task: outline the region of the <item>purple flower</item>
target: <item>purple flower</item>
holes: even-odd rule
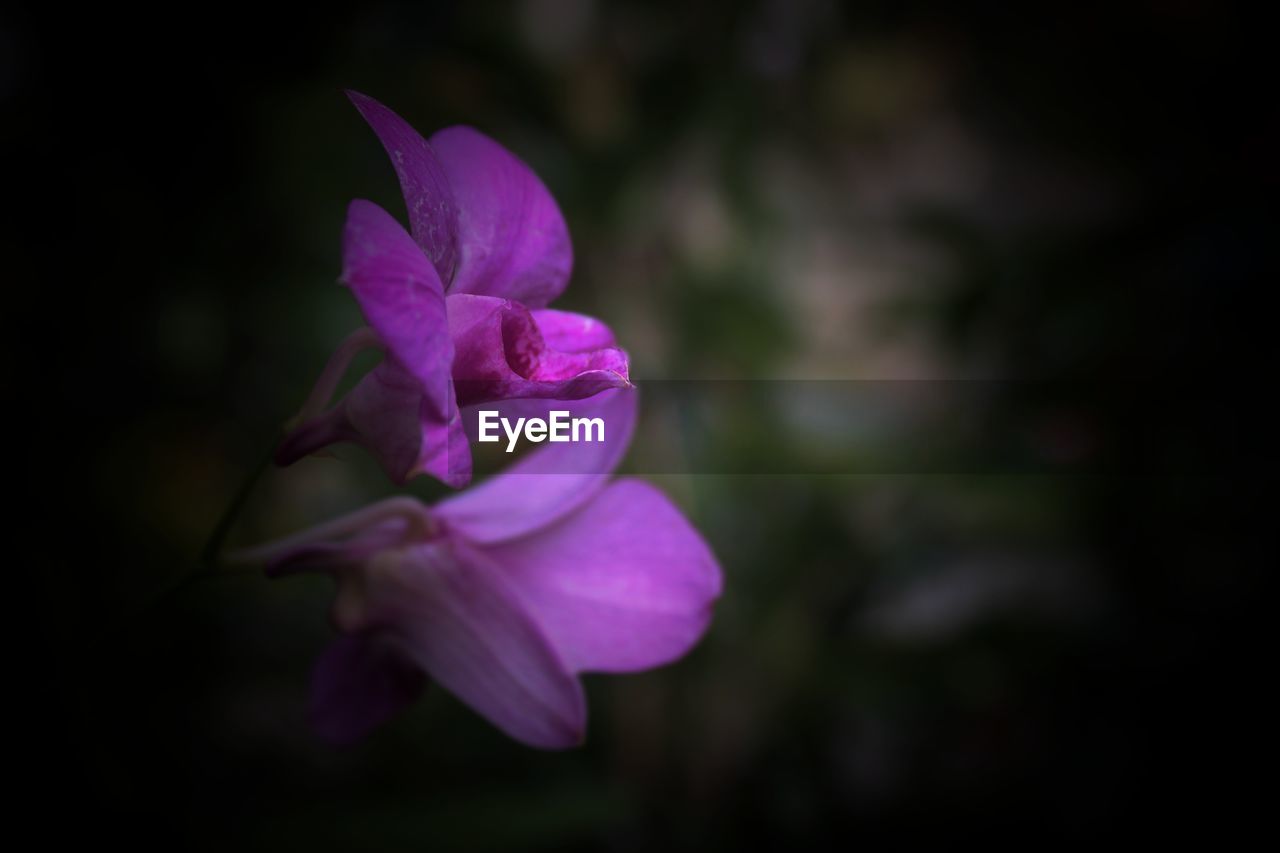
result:
[[[603,415],[615,429],[606,442],[592,445],[545,445],[493,479],[429,508],[411,497],[395,497],[252,553],[275,576],[308,571],[329,573],[338,585],[331,616],[341,635],[320,657],[313,676],[310,713],[319,734],[338,743],[358,739],[412,701],[429,676],[514,739],[539,748],[564,748],[580,744],[585,733],[586,707],[579,672],[632,672],[668,663],[685,654],[704,633],[721,588],[721,570],[701,537],[659,491],[641,481],[609,478],[629,440],[635,412],[635,390],[619,388],[571,405],[579,412]],[[592,453],[594,473],[562,474],[564,455]]]
[[[608,328],[593,318],[544,308],[565,289],[573,262],[567,227],[552,196],[528,167],[491,139],[467,127],[450,127],[425,140],[399,116],[369,97],[351,91],[350,98],[384,144],[398,174],[408,210],[411,234],[378,205],[360,199],[351,203],[343,239],[343,281],[353,293],[369,326],[353,334],[333,355],[276,456],[283,466],[336,442],[356,442],[370,451],[397,484],[424,472],[458,488],[471,480],[471,457],[460,409],[494,401],[516,399],[576,400],[628,384],[628,360]],[[325,409],[353,356],[370,346],[384,350],[385,359],[336,404]]]

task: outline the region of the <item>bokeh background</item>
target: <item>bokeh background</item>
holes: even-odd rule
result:
[[[825,2],[665,3],[529,0],[509,3],[361,4],[286,12],[218,4],[146,15],[11,9],[0,15],[0,90],[10,181],[10,322],[24,357],[6,364],[5,384],[31,378],[56,400],[37,430],[55,455],[30,458],[55,495],[35,500],[53,529],[13,571],[37,574],[39,628],[25,641],[51,653],[33,680],[9,679],[52,731],[33,783],[69,826],[162,839],[172,849],[727,849],[1017,831],[1026,839],[1231,832],[1265,812],[1266,788],[1250,781],[1261,761],[1268,609],[1255,584],[1267,564],[1264,462],[1242,438],[1243,402],[1266,394],[1264,315],[1242,309],[1263,268],[1276,185],[1276,131],[1259,27],[1225,4],[1140,2],[1095,13],[1079,7]],[[651,674],[587,678],[592,720],[584,749],[544,754],[510,742],[439,689],[362,745],[337,751],[314,740],[303,721],[308,670],[327,637],[328,582],[314,577],[275,583],[231,567],[184,587],[217,520],[276,439],[336,342],[360,321],[352,299],[335,283],[345,204],[362,196],[404,215],[393,174],[378,143],[342,95],[345,86],[377,96],[423,131],[468,122],[517,151],[549,185],[568,219],[578,262],[562,307],[604,318],[630,351],[637,379],[725,381],[761,392],[708,397],[693,440],[668,418],[647,420],[629,467],[664,487],[707,536],[728,580],[710,635],[685,661]],[[365,456],[346,450],[262,477],[229,536],[233,546],[288,532],[392,492]],[[867,388],[875,400],[946,396],[965,417],[954,420],[857,408]],[[886,437],[946,448],[946,465],[880,458]],[[839,410],[796,406],[786,388],[839,379]],[[1004,464],[970,434],[1015,443],[1021,464]]]

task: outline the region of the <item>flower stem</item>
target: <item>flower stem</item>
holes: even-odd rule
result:
[[[227,508],[219,519],[200,553],[198,561],[192,570],[186,571],[169,581],[132,613],[131,618],[124,620],[120,627],[124,629],[142,615],[179,594],[197,581],[217,575],[217,562],[222,550],[223,542],[251,494],[255,485],[269,466],[273,458],[273,453],[268,453],[250,472],[241,484]]]
[[[265,471],[270,467],[274,454],[274,447],[255,466],[246,477],[234,495],[232,500],[218,521],[201,551],[199,564],[196,572],[190,578],[213,569],[221,553],[223,544],[231,528],[251,495],[254,488]]]

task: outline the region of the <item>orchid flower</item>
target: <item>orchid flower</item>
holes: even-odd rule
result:
[[[628,384],[628,355],[616,347],[612,332],[596,319],[544,307],[565,289],[572,266],[572,250],[565,221],[548,190],[527,166],[491,139],[468,127],[445,128],[425,141],[406,121],[372,98],[349,91],[349,97],[382,142],[396,170],[408,209],[410,232],[372,201],[351,202],[343,237],[343,283],[351,289],[368,324],[348,338],[333,355],[275,457],[284,466],[336,442],[353,442],[369,450],[396,484],[424,472],[458,488],[471,479],[471,458],[461,410],[488,402],[512,399],[576,400]],[[382,350],[386,357],[335,405],[328,403],[355,354],[370,347]]]
[[[411,702],[430,677],[512,738],[538,748],[566,748],[582,743],[587,714],[580,672],[635,672],[668,663],[684,655],[704,634],[721,587],[721,571],[704,541],[667,497],[641,480],[609,478],[630,440],[637,393],[629,388],[608,391],[570,406],[606,417],[614,432],[600,445],[545,445],[494,478],[430,507],[406,496],[392,498],[280,542],[250,552],[274,577],[302,572],[328,573],[337,583],[331,618],[340,635],[319,658],[312,679],[310,714],[313,727],[330,742],[357,740]],[[581,473],[564,474],[568,454],[593,456]]]

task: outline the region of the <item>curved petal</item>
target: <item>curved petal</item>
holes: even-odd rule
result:
[[[549,346],[532,312],[518,303],[493,297],[462,294],[447,297],[448,320],[454,348],[453,376],[459,406],[512,398],[579,399],[628,384],[629,367],[626,352],[611,346],[588,348],[587,343],[613,337],[607,328],[576,336],[568,333],[558,318],[549,318],[548,326],[559,340],[576,348],[562,351]]]
[[[348,440],[362,445],[375,457],[391,479],[400,485],[419,474],[426,473],[455,488],[462,487],[470,481],[472,468],[470,451],[452,390],[446,394],[447,417],[438,417],[424,397],[416,379],[395,361],[387,360],[377,366],[351,390],[341,404]]]
[[[400,486],[418,474],[428,474],[457,489],[471,481],[472,463],[463,422],[452,393],[447,394],[448,418],[438,417],[425,399],[417,380],[395,361],[386,360],[365,375],[337,405],[325,413],[300,425],[288,433],[275,455],[276,464],[285,466],[336,443],[355,443],[365,448],[379,463],[390,479]]]
[[[611,329],[602,322],[586,315],[551,309],[538,309],[530,312],[535,323],[546,345],[552,349],[570,353],[577,353],[616,346],[616,339]]]
[[[265,560],[268,577],[279,577],[306,572],[330,573],[352,569],[382,550],[400,546],[405,540],[410,526],[403,519],[392,519],[371,527],[347,538],[335,539],[320,539],[292,544],[287,541],[263,546],[263,550],[274,549],[275,553]]]
[[[675,506],[657,489],[639,480],[621,480],[608,486],[578,512],[533,535],[486,548],[494,563],[500,566],[568,666],[577,671],[626,672],[654,667],[681,657],[700,639],[710,621],[712,605],[721,592],[722,574],[706,543]]]
[[[414,663],[466,704],[516,740],[541,748],[563,748],[580,744],[585,730],[586,710],[582,687],[510,588],[504,574],[483,554],[456,540],[450,543],[428,543],[374,558],[353,598],[367,623],[394,636],[403,651]],[[351,619],[352,606],[341,608]]]
[[[448,292],[480,294],[513,299],[535,308],[544,307],[564,290],[571,272],[573,255],[567,226],[551,193],[527,166],[499,144],[472,128],[459,126],[443,129],[432,136],[429,143],[444,169],[457,206],[457,241],[459,260]]]
[[[374,99],[360,93],[348,90],[346,94],[377,135],[388,154],[396,171],[405,200],[413,238],[438,272],[440,281],[447,284],[453,278],[457,259],[457,207],[445,168],[424,138],[398,115]]]
[[[346,744],[359,740],[411,703],[421,692],[426,680],[421,671],[392,646],[373,636],[340,636],[326,648],[317,661],[313,671],[308,715],[313,728],[323,739],[336,744]]]
[[[318,416],[304,422],[287,431],[274,456],[275,465],[286,467],[303,458],[319,451],[333,444],[352,441],[354,438],[339,405]]]
[[[373,503],[358,510],[272,542],[235,552],[230,556],[234,562],[264,564],[268,575],[274,577],[310,571],[330,572],[357,567],[379,551],[401,547],[412,539],[424,540],[432,537],[436,530],[427,507],[410,496],[396,496]]]
[[[453,348],[449,335],[443,288],[436,271],[409,235],[392,216],[374,203],[357,199],[350,204],[343,239],[344,268],[341,280],[352,290],[365,317],[391,355],[420,383],[424,397],[437,416],[443,417],[447,411]]]
[[[604,441],[587,443],[545,443],[494,477],[435,505],[431,513],[450,528],[476,543],[492,543],[523,536],[552,523],[581,506],[603,487],[629,447],[636,420],[638,393],[634,387],[606,391],[588,399],[555,404],[575,417],[599,417],[605,422]],[[537,404],[547,407],[549,401],[515,401],[523,407]]]

